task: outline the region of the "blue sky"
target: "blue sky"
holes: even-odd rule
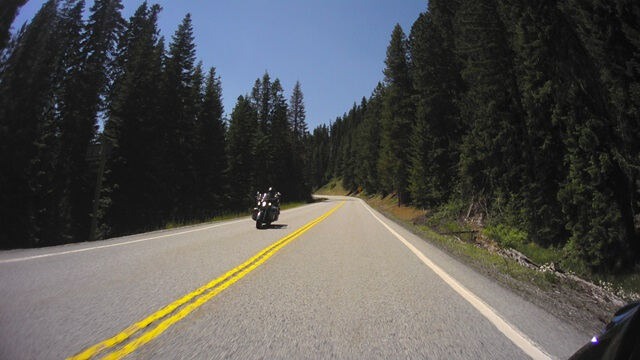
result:
[[[329,0],[317,1],[283,0],[164,0],[148,2],[160,4],[163,8],[159,20],[159,27],[168,44],[179,24],[187,13],[192,14],[197,55],[206,70],[213,65],[222,81],[225,112],[230,114],[239,96],[249,93],[256,79],[268,71],[272,79],[279,78],[288,100],[296,80],[301,82],[307,113],[307,122],[310,130],[321,124],[328,123],[349,110],[355,102],[359,103],[363,96],[369,97],[378,82],[383,80],[384,61],[393,26],[398,22],[408,36],[412,25],[420,13],[426,11],[427,0]],[[41,0],[30,0],[21,10],[13,26],[18,28],[22,23],[31,19],[45,1]],[[143,0],[123,0],[123,16],[128,19]],[[88,9],[94,2],[87,0]]]

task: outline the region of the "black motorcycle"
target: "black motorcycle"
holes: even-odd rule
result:
[[[274,198],[268,193],[261,194],[258,192],[256,196],[257,202],[256,206],[252,212],[252,219],[256,221],[256,228],[261,229],[265,227],[269,227],[271,223],[277,221],[279,216],[280,211],[279,206],[280,198],[280,193],[277,193]]]

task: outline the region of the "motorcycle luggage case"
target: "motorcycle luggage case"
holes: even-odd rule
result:
[[[255,207],[252,211],[252,215],[251,216],[252,220],[257,220],[258,209],[256,208]]]

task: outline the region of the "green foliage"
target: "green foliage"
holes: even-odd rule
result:
[[[463,89],[460,64],[455,56],[452,41],[445,41],[446,31],[438,27],[433,18],[443,15],[429,12],[421,15],[413,25],[410,38],[410,45],[412,64],[411,70],[416,92],[414,99],[417,106],[414,129],[411,135],[411,162],[409,186],[414,203],[423,206],[436,206],[447,200],[452,189],[451,183],[455,181],[455,170],[459,155],[454,145],[459,142],[460,126],[459,111],[455,105],[456,98],[451,96],[452,90],[459,92]]]
[[[483,234],[488,237],[498,242],[502,247],[509,248],[516,248],[524,244],[527,239],[527,234],[524,232],[518,229],[506,226],[502,224],[499,224],[495,226],[488,226],[483,229]]]
[[[229,178],[234,180],[234,185],[230,187],[229,194],[231,202],[237,208],[243,208],[248,206],[252,203],[255,190],[254,185],[256,173],[253,160],[255,144],[257,140],[257,116],[254,108],[248,99],[240,96],[232,112],[229,124],[227,139],[227,174]]]
[[[165,170],[162,158],[164,149],[162,128],[157,124],[162,118],[162,98],[158,96],[162,88],[163,49],[158,49],[162,45],[157,36],[157,19],[160,9],[157,5],[150,8],[144,2],[129,20],[129,24],[118,44],[118,60],[115,77],[109,97],[108,115],[101,141],[113,143],[113,150],[105,171],[104,198],[101,221],[101,236],[105,237],[133,233],[142,223],[146,226],[160,226],[170,214],[165,197],[161,198],[154,195],[166,189],[160,179]]]
[[[381,125],[380,148],[378,167],[379,180],[384,193],[397,192],[399,204],[410,203],[409,182],[409,172],[406,164],[408,160],[410,147],[409,138],[413,125],[414,107],[411,97],[414,91],[409,71],[407,40],[402,29],[398,23],[393,30],[387,52],[384,72],[386,89],[381,114]]]
[[[473,212],[506,228],[491,229],[499,239],[544,262],[558,257],[562,247],[576,266],[604,273],[625,271],[638,263],[640,251],[638,216],[640,209],[640,122],[640,38],[637,24],[640,6],[630,0],[613,3],[599,0],[528,3],[502,0],[432,0],[413,25],[408,42],[399,26],[393,30],[385,59],[384,82],[370,99],[338,119],[330,127],[328,164],[320,167],[326,174],[315,178],[317,187],[331,177],[342,177],[347,188],[397,195],[400,204],[411,201],[419,206],[437,210],[431,218],[439,228],[457,226],[445,209],[457,198],[474,199]],[[319,154],[320,142],[315,142],[310,151]],[[522,234],[506,229],[522,229]]]
[[[267,72],[258,86],[255,105],[241,97],[232,114],[228,132],[223,114],[221,82],[213,67],[205,76],[201,63],[196,64],[193,30],[190,14],[186,16],[172,38],[167,51],[156,26],[161,6],[142,3],[128,22],[121,19],[121,0],[95,0],[85,23],[82,18],[85,4],[83,0],[51,1],[11,41],[0,61],[0,164],[6,171],[0,172],[0,248],[44,246],[87,239],[98,165],[85,160],[87,149],[92,142],[114,145],[105,169],[99,209],[99,237],[109,237],[162,228],[167,224],[186,224],[204,220],[231,210],[244,211],[252,202],[255,189],[275,185],[288,201],[308,199],[310,190],[305,174],[309,161],[303,97],[300,83],[296,84],[291,102],[295,111],[290,114],[279,80],[271,81]],[[104,118],[104,131],[97,135],[98,116]],[[13,17],[12,8],[2,16]]]

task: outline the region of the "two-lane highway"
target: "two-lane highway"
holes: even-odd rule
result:
[[[358,199],[333,197],[328,201],[282,212],[278,226],[258,231],[250,218],[102,241],[41,249],[0,252],[0,359],[49,359],[75,356],[149,358],[399,358],[472,359],[565,358],[577,350],[589,337],[477,273],[377,213]]]

